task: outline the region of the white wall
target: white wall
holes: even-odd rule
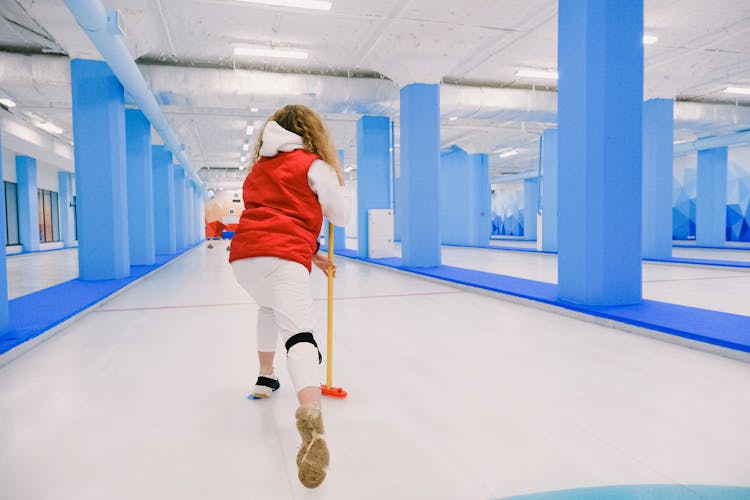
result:
[[[37,180],[38,188],[56,192],[59,192],[59,184],[58,173],[59,169],[54,165],[41,161],[37,161]],[[25,154],[22,152],[17,152],[3,147],[2,152],[2,180],[10,182],[16,182],[16,156]]]
[[[2,180],[10,182],[16,182],[15,153],[7,148],[2,148]]]
[[[42,162],[37,161],[37,182],[38,188],[56,192],[59,192],[59,187],[58,170],[55,166]]]

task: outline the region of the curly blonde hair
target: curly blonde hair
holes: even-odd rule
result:
[[[319,155],[321,159],[332,167],[340,178],[342,178],[341,167],[336,149],[332,143],[327,129],[320,115],[306,106],[293,104],[279,109],[265,122],[259,134],[253,157],[253,164],[261,158],[260,152],[262,145],[263,130],[269,121],[276,121],[281,127],[302,137],[304,149],[309,152]]]

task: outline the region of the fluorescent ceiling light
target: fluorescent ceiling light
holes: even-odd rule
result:
[[[244,163],[246,160],[247,159],[246,156],[242,156],[240,159],[240,162]]]
[[[50,133],[55,134],[61,134],[64,130],[58,126],[50,122],[46,121],[47,122],[36,123],[35,125],[39,128]]]
[[[332,2],[319,0],[239,0],[247,3],[251,3],[274,6],[297,8],[316,10],[331,10]]]
[[[12,100],[8,98],[1,98],[0,100],[0,104],[8,108],[12,108],[16,106],[16,103]]]
[[[255,113],[259,111],[260,110],[256,107],[252,107],[251,110],[251,112]]]
[[[520,77],[536,78],[547,79],[552,79],[554,80],[558,79],[558,74],[556,71],[552,71],[535,69],[522,69],[517,70],[516,75]]]
[[[252,135],[254,131],[254,126],[250,125],[248,125],[246,129],[246,134],[248,135]]]
[[[451,116],[450,118],[449,116],[449,121],[454,121],[458,120],[458,117],[456,116]]]
[[[505,158],[513,156],[519,154],[519,151],[516,149],[512,149],[501,152],[499,155],[500,158]]]
[[[247,56],[266,57],[279,58],[302,59],[307,59],[308,55],[307,51],[284,49],[280,49],[265,47],[234,47],[234,56]]]
[[[660,39],[656,36],[651,34],[644,34],[643,37],[642,41],[644,45],[651,45],[656,43]]]
[[[356,171],[356,167],[352,166],[349,166],[344,169],[344,172],[351,172]]]
[[[724,93],[733,94],[750,95],[750,88],[746,87],[735,87],[731,86],[726,88],[723,91]]]
[[[249,149],[249,145],[248,143],[244,143],[242,149],[244,151],[248,151]]]

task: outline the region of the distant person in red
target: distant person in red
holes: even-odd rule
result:
[[[318,253],[318,237],[324,216],[337,226],[345,226],[349,217],[349,201],[344,194],[344,181],[336,151],[320,116],[303,105],[288,105],[275,112],[263,127],[255,151],[252,168],[243,185],[244,210],[232,241],[229,259],[238,282],[259,305],[257,325],[259,376],[252,394],[259,398],[268,398],[281,386],[274,372],[274,358],[277,345],[277,334],[281,335],[287,351],[287,367],[300,404],[295,416],[302,443],[297,456],[299,480],[307,487],[315,488],[324,481],[330,455],[325,441],[321,409],[321,357],[314,333],[316,324],[310,282],[312,263],[325,272],[336,269],[326,255]]]

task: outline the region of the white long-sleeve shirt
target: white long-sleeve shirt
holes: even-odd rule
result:
[[[351,209],[351,200],[345,190],[340,184],[335,169],[322,160],[314,160],[308,171],[308,184],[317,197],[322,209],[323,215],[336,226],[342,227],[349,223]],[[301,136],[283,128],[276,121],[269,121],[264,129],[262,139],[261,156],[272,157],[281,152],[287,152],[304,148]]]

